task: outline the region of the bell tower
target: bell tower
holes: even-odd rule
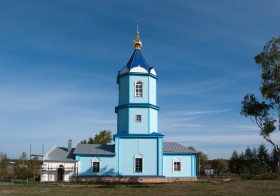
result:
[[[147,134],[158,133],[158,114],[159,108],[157,105],[157,76],[154,68],[149,66],[141,52],[142,43],[139,36],[138,26],[137,24],[136,38],[133,43],[134,43],[134,51],[128,62],[119,72],[117,78],[117,83],[119,86],[119,101],[118,106],[114,109],[117,114],[117,129],[118,133],[135,134]]]

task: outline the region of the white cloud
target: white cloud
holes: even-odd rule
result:
[[[212,92],[216,90],[217,89],[223,89],[231,83],[233,82],[225,82],[221,83],[222,79],[224,81],[229,81],[224,79],[226,78],[216,78],[214,79],[210,79],[206,81],[200,82],[198,83],[197,81],[187,85],[183,84],[180,85],[176,84],[176,86],[172,84],[171,85],[173,86],[165,86],[165,88],[160,88],[158,93],[164,96],[166,94],[171,95],[169,94],[176,95],[204,95],[208,92]]]
[[[221,109],[217,110],[210,110],[194,111],[177,111],[169,112],[169,114],[174,115],[188,115],[186,116],[193,115],[199,115],[206,114],[221,113],[226,112],[232,110],[230,109]]]
[[[93,120],[94,123],[107,124],[115,124],[118,122],[115,120]]]
[[[233,125],[231,126],[230,124],[229,126],[225,126],[223,127],[232,129],[241,130],[246,130],[250,131],[250,130],[254,131],[258,131],[260,129],[256,126],[250,125],[252,126],[246,125],[235,125],[237,126]]]
[[[34,111],[44,109],[49,109],[56,106],[60,108],[69,106],[73,108],[77,104],[83,104],[86,102],[94,102],[99,103],[105,101],[112,101],[115,97],[109,95],[109,91],[105,89],[99,88],[95,88],[94,91],[95,92],[79,91],[79,89],[72,88],[66,85],[67,86],[62,86],[54,88],[56,89],[39,88],[35,90],[32,90],[27,87],[19,88],[12,86],[6,88],[2,88],[0,94],[0,100],[1,98],[0,107],[1,112],[9,112]],[[101,95],[107,95],[105,96],[99,96]]]
[[[196,117],[175,117],[171,116],[173,117],[166,117],[165,121],[166,120],[167,120],[171,122],[175,122],[190,121],[195,120],[199,118],[200,117],[194,116]]]
[[[192,142],[205,143],[209,144],[209,147],[211,147],[211,144],[216,144],[214,145],[220,144],[218,145],[238,144],[247,144],[249,145],[251,143],[260,143],[264,140],[257,134],[237,135],[220,135],[206,134],[204,135],[182,136],[166,136],[166,140],[175,141],[183,143]]]
[[[208,127],[205,125],[198,124],[194,124],[180,123],[173,123],[172,125],[176,127]]]

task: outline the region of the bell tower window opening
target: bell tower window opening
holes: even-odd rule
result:
[[[136,115],[136,122],[141,122],[142,118],[142,116],[140,115]]]
[[[143,97],[143,83],[141,81],[137,81],[135,84],[135,97]]]

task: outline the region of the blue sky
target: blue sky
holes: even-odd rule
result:
[[[187,146],[193,146],[207,154],[211,158],[229,158],[234,149],[241,151],[248,147],[258,146],[263,141],[255,125],[240,115],[241,102],[245,94],[249,92],[258,93],[260,82],[260,69],[254,62],[254,57],[272,37],[279,36],[280,1],[275,0],[267,1],[240,0],[230,1],[218,0],[210,1],[204,0],[170,1],[156,0],[152,1],[144,0],[140,1],[128,0],[113,1],[73,0],[50,0],[46,1],[28,0],[5,0],[0,3],[0,150],[12,158],[18,158],[23,151],[29,153],[29,145],[32,144],[32,153],[40,154],[44,143],[45,152],[55,145],[66,146],[68,139],[72,139],[75,145],[85,138],[93,136],[101,130],[108,129],[116,133],[116,116],[114,109],[118,102],[116,78],[118,72],[127,62],[132,54],[137,20],[140,24],[140,37],[143,43],[142,52],[150,66],[154,66],[159,77],[158,84],[159,130],[164,135],[166,141],[176,141]]]

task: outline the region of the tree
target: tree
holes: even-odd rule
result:
[[[208,156],[201,151],[198,151],[198,159],[199,159],[198,163],[201,165],[202,165],[206,164],[208,160]],[[196,151],[197,153],[197,151],[193,146],[189,146],[188,149],[191,151]]]
[[[97,134],[93,137],[95,138],[90,137],[89,136],[88,141],[85,139],[80,142],[83,144],[106,144],[111,143],[113,139],[112,136],[112,132],[109,130],[103,130],[101,131]]]
[[[14,169],[15,171],[16,176],[21,179],[27,179],[33,177],[33,175],[28,163],[30,162],[27,159],[27,154],[24,152],[22,152],[22,153],[19,160],[16,161]]]
[[[198,152],[198,153],[200,165],[202,165],[206,164],[208,160],[208,156],[201,151]]]
[[[247,174],[248,172],[248,170],[246,164],[246,159],[244,153],[245,152],[241,152],[238,158],[239,160],[239,174]]]
[[[255,62],[260,65],[262,73],[261,78],[262,82],[260,88],[262,96],[262,101],[258,100],[255,95],[250,93],[245,96],[242,102],[242,106],[241,115],[248,117],[258,126],[260,130],[260,134],[266,141],[272,145],[275,152],[274,163],[274,167],[273,172],[280,172],[280,150],[278,145],[279,141],[276,140],[271,137],[271,134],[275,132],[280,130],[280,35],[279,37],[271,39],[264,47],[262,52],[255,57]]]
[[[90,136],[87,143],[90,144],[98,144],[98,142],[95,142],[93,138],[91,137]],[[96,135],[95,134],[95,136],[96,136]]]
[[[21,156],[20,157],[21,162],[22,161],[26,161],[27,160],[27,156],[26,152],[22,152]]]
[[[1,152],[0,155],[0,174],[2,178],[2,182],[4,178],[7,174],[8,172],[7,168],[8,169],[9,160],[8,159],[6,154]]]
[[[86,139],[83,140],[79,143],[83,144],[87,144],[87,143]]]
[[[270,169],[270,157],[268,153],[268,151],[265,146],[266,145],[262,144],[258,147],[258,155],[257,155],[259,162],[260,160],[261,168],[262,172],[265,173],[269,171]]]
[[[228,162],[224,159],[215,159],[213,160],[212,161],[212,166],[216,169],[218,174],[222,173],[220,172],[225,172],[228,168]]]
[[[272,166],[271,164],[271,160],[274,155],[274,153],[269,154],[264,144],[262,144],[256,149],[255,147],[251,149],[251,148],[247,147],[244,154],[244,152],[240,152],[239,156],[236,150],[234,150],[230,159],[230,164],[229,162],[230,170],[231,172],[236,173],[250,177],[253,176],[266,174],[271,171]]]
[[[247,147],[247,149],[245,151],[245,164],[248,171],[248,173],[250,176],[254,175],[258,175],[262,173],[264,172],[261,169],[261,164],[258,158],[258,154],[256,149],[255,147],[251,149],[252,148]]]
[[[229,168],[231,172],[235,173],[239,173],[239,164],[240,166],[238,154],[236,150],[234,150],[231,156],[229,163]]]

